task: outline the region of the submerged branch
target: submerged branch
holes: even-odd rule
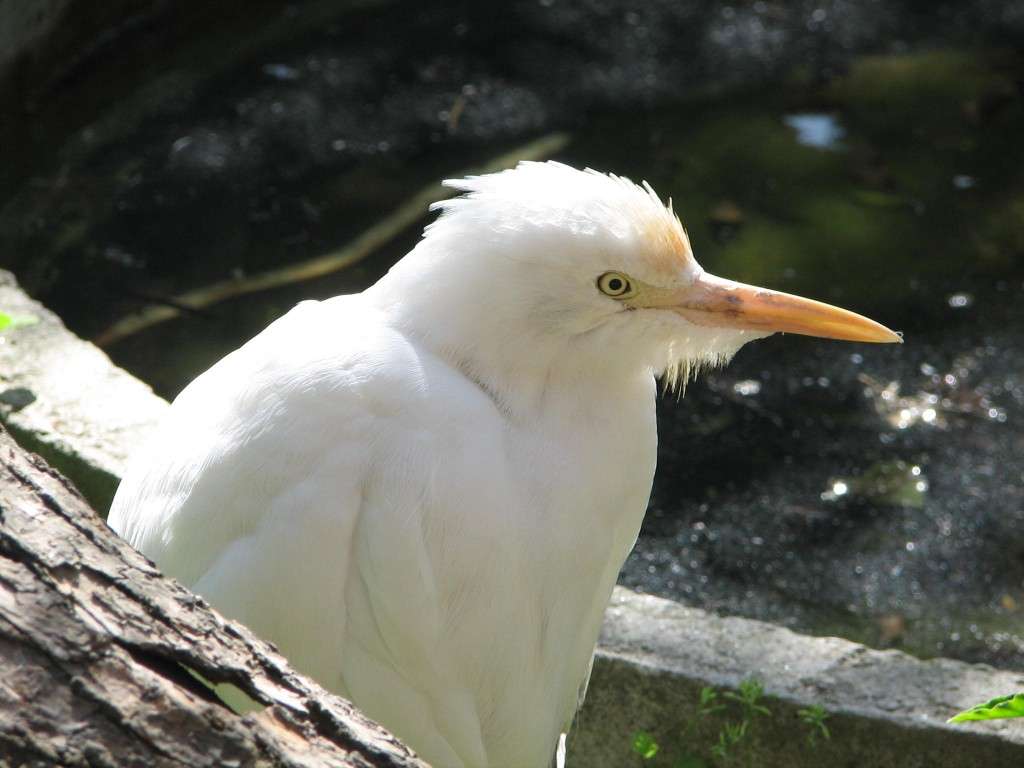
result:
[[[339,271],[363,260],[423,217],[432,202],[451,196],[453,191],[434,182],[423,188],[389,214],[341,248],[309,260],[261,273],[218,282],[173,297],[163,304],[147,306],[138,312],[123,317],[92,339],[97,345],[106,346],[160,323],[176,318],[189,311],[197,311],[232,298],[306,281]],[[552,133],[490,160],[480,166],[457,172],[454,177],[490,173],[515,165],[518,161],[545,159],[561,150],[568,142],[568,135],[561,133]]]

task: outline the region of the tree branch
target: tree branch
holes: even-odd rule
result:
[[[26,453],[0,427],[0,764],[79,766],[348,766],[392,768],[424,768],[424,764],[387,732],[361,715],[352,705],[295,672],[273,647],[239,624],[225,620],[202,599],[160,574],[153,565],[112,533],[69,483],[36,456]],[[267,708],[257,713],[239,716],[222,704],[188,669],[215,683],[231,683]]]

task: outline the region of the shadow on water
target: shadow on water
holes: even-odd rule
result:
[[[73,135],[52,169],[32,175],[0,211],[0,238],[21,280],[81,334],[92,338],[132,311],[209,283],[251,275],[336,248],[365,230],[426,183],[496,155],[552,126],[571,129],[572,141],[558,159],[647,179],[681,211],[701,263],[718,274],[844,304],[906,332],[904,347],[863,347],[789,337],[751,344],[726,368],[689,385],[685,398],[665,397],[659,404],[661,451],[658,477],[643,534],[621,577],[625,584],[707,608],[776,621],[807,632],[837,634],[878,645],[1020,667],[1024,662],[1024,365],[1019,339],[1024,323],[1024,65],[1018,56],[995,47],[859,55],[809,68],[776,53],[771,87],[698,89],[685,99],[658,90],[667,74],[611,66],[571,94],[564,85],[545,88],[539,62],[559,51],[559,78],[571,78],[593,52],[555,28],[531,50],[498,49],[520,82],[487,70],[483,43],[463,58],[419,52],[399,32],[390,46],[364,34],[366,25],[327,25],[217,74],[117,132],[118,110]],[[113,358],[167,396],[301,299],[359,290],[373,282],[417,240],[414,226],[345,271],[215,304],[121,339],[107,348]],[[453,40],[466,33],[444,16],[431,22]],[[623,82],[632,78],[647,88],[627,106]],[[368,4],[370,15],[394,13],[388,3]],[[736,40],[721,38],[723,50],[737,50]]]

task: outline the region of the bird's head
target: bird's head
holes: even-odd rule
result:
[[[483,359],[501,355],[518,371],[534,360],[546,365],[550,355],[608,361],[619,367],[630,362],[677,381],[703,365],[726,362],[745,342],[781,332],[863,342],[900,342],[898,334],[863,316],[816,301],[722,279],[706,273],[695,260],[686,233],[670,206],[664,205],[649,185],[639,186],[624,178],[550,162],[525,162],[508,171],[445,183],[466,194],[434,205],[443,215],[428,227],[422,243],[394,270],[406,285],[405,300],[417,293],[426,299],[417,316],[422,331],[450,348],[463,347],[475,366],[490,367]]]

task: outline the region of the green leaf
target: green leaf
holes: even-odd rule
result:
[[[712,755],[724,761],[728,759],[730,750],[744,740],[747,733],[748,721],[741,721],[737,723],[726,723],[719,733],[718,742],[711,749]]]
[[[831,736],[830,732],[824,721],[830,717],[829,713],[820,705],[817,704],[798,710],[797,714],[801,721],[810,728],[807,737],[808,744],[812,747],[816,745],[819,736],[826,741],[830,740]]]
[[[658,752],[659,748],[658,744],[651,735],[645,732],[638,732],[634,735],[632,745],[633,751],[643,759],[648,760],[652,759]]]
[[[708,768],[708,763],[701,757],[694,755],[685,755],[675,762],[672,768]]]
[[[39,322],[39,318],[33,315],[18,316],[0,312],[0,331],[33,325]]]
[[[763,694],[763,685],[755,678],[745,679],[739,684],[739,693],[728,692],[724,693],[725,698],[738,702],[743,708],[748,717],[756,715],[770,716],[770,711],[758,703]]]
[[[753,703],[760,699],[763,694],[763,685],[757,678],[749,678],[742,681],[739,686],[739,690],[741,695],[744,700],[749,701]]]
[[[722,732],[725,736],[728,742],[732,745],[737,744],[744,739],[749,725],[748,721],[743,721],[733,724],[727,723],[723,728]]]
[[[950,718],[948,722],[952,723],[1020,717],[1024,717],[1024,692],[994,698],[982,704],[977,705]]]
[[[715,689],[709,686],[705,686],[701,690],[697,713],[701,717],[707,717],[715,714],[725,709],[725,705],[715,703],[719,696]]]

